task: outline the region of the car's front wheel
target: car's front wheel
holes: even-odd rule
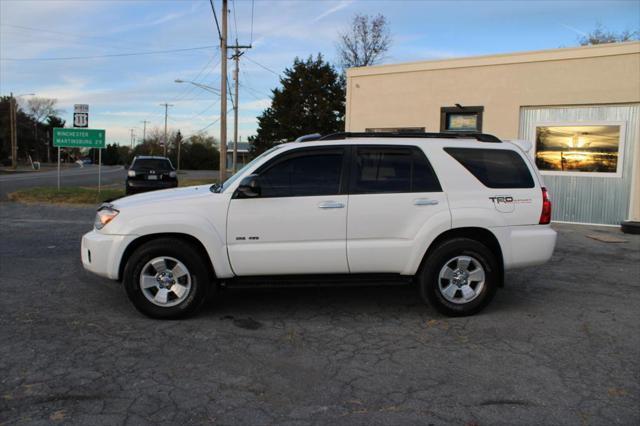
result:
[[[485,307],[492,299],[498,286],[500,276],[497,258],[486,246],[479,242],[468,238],[455,238],[439,245],[427,258],[418,278],[422,298],[443,314],[451,316],[465,316],[475,314]]]
[[[163,238],[148,242],[137,248],[128,261],[125,267],[123,279],[125,289],[129,298],[138,310],[148,316],[155,318],[169,319],[182,317],[193,313],[200,308],[212,286],[207,267],[201,254],[190,244],[179,239],[171,238]]]

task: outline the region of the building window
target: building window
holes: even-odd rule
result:
[[[454,107],[441,107],[441,121],[440,132],[482,132],[482,118],[484,107],[480,106],[471,106],[467,107],[459,106]]]
[[[391,132],[396,133],[425,133],[425,127],[395,127],[393,128],[366,128],[365,130],[366,132],[377,133]]]
[[[536,126],[535,160],[538,168],[546,174],[577,175],[621,176],[622,170],[622,164],[624,123],[581,124],[562,124],[554,123],[546,125],[540,124]]]

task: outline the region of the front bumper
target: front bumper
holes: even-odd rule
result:
[[[165,189],[174,188],[178,186],[177,180],[159,180],[155,181],[151,180],[126,180],[126,189],[128,193],[141,192],[157,190],[161,189]]]
[[[81,244],[81,257],[84,268],[89,271],[101,276],[114,280],[118,280],[120,262],[125,249],[136,237],[129,235],[112,235],[100,233],[94,229],[83,236]]]

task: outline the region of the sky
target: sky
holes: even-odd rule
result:
[[[74,104],[90,104],[90,128],[106,129],[108,143],[130,144],[132,128],[137,141],[142,138],[144,120],[148,121],[147,130],[164,128],[164,103],[169,103],[168,127],[187,136],[201,131],[219,138],[220,97],[188,83],[177,84],[176,79],[189,80],[220,89],[219,40],[209,0],[153,1],[106,1],[0,0],[0,95],[35,93],[38,97],[57,98],[63,117],[71,123]],[[355,14],[383,14],[388,20],[393,42],[382,63],[395,63],[576,46],[579,37],[600,24],[611,31],[640,30],[640,0],[612,1],[508,1],[381,1],[375,0],[303,1],[229,0],[229,40],[252,45],[240,61],[239,133],[242,140],[255,133],[258,115],[269,105],[271,90],[279,85],[279,75],[298,57],[320,54],[335,65],[338,61],[336,46],[339,33],[346,30]],[[220,21],[222,0],[212,0]],[[230,115],[227,134],[232,137],[233,122]],[[18,101],[24,103],[29,96],[22,96]]]

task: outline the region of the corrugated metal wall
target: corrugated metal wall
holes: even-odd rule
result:
[[[553,220],[575,222],[618,225],[627,218],[629,207],[634,149],[638,149],[638,122],[640,114],[640,104],[617,105],[550,107],[521,107],[519,138],[535,143],[535,124],[542,122],[572,123],[581,122],[602,122],[607,121],[626,122],[622,177],[566,176],[544,175],[544,180],[551,193],[553,205]]]

